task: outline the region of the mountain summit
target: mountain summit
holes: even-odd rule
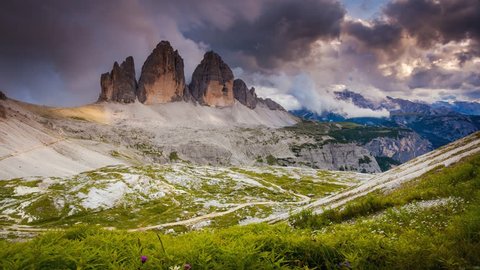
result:
[[[260,103],[264,104],[266,109],[286,111],[281,105],[270,99],[258,98],[253,87],[249,90],[244,82],[240,79],[235,79],[232,71],[219,55],[212,51],[205,53],[204,58],[194,71],[190,85],[186,85],[184,71],[184,62],[178,51],[174,49],[168,41],[161,41],[148,57],[142,67],[140,78],[137,84],[133,57],[129,56],[120,66],[116,61],[111,72],[101,75],[101,91],[98,102],[133,103],[136,99],[147,105],[167,103],[179,101],[191,101],[205,106],[216,107],[230,107],[234,105],[235,100],[252,110]]]
[[[234,102],[233,87],[233,82],[234,78],[233,73],[229,66],[225,63],[219,55],[212,51],[205,53],[203,60],[201,62],[196,68],[192,76],[192,81],[189,87],[193,97],[201,104],[204,105],[219,107],[231,106]]]
[[[133,57],[129,56],[120,66],[116,61],[114,64],[111,73],[105,73],[101,75],[101,92],[98,101],[111,101],[123,103],[131,103],[135,101],[136,97],[135,92],[136,92],[137,84],[135,77],[135,73],[134,62]]]
[[[140,102],[147,104],[163,103],[182,100],[185,92],[185,86],[184,65],[182,57],[179,54],[177,50],[174,50],[168,41],[161,41],[148,57],[143,66],[137,91],[137,95]]]

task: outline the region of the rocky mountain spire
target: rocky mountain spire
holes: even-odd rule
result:
[[[168,41],[161,41],[148,57],[143,66],[142,69],[138,87],[137,94],[139,101],[146,104],[156,104],[182,100],[185,90],[184,64],[182,59],[177,50],[174,50]]]
[[[235,79],[233,85],[233,91],[235,99],[236,99],[242,104],[246,106],[251,109],[255,109],[255,108],[257,104],[257,96],[253,87],[249,90],[246,85],[244,81],[240,79]]]
[[[137,87],[137,83],[135,77],[135,73],[134,62],[133,57],[129,56],[120,66],[116,61],[110,73],[105,73],[101,75],[101,93],[98,100],[99,102],[104,101],[111,101],[125,103],[131,103],[135,101],[136,97],[135,92]]]
[[[192,76],[192,80],[189,87],[191,93],[194,99],[198,101],[201,104],[216,107],[222,107],[234,105],[233,84],[233,80],[234,78],[233,73],[226,63],[224,63],[220,56],[212,51],[205,53],[203,60],[196,68]]]

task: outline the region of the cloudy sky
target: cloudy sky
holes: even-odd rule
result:
[[[235,75],[245,80],[249,86],[254,86],[260,96],[271,97],[289,109],[304,107],[317,111],[338,109],[331,96],[333,91],[348,89],[376,98],[391,96],[431,102],[437,100],[457,100],[480,101],[480,0],[474,0],[206,0],[200,1],[188,0],[162,1],[148,0],[65,1],[61,0],[4,0],[0,12],[0,89],[11,97],[32,103],[61,106],[79,105],[96,101],[100,90],[99,75],[110,70],[114,61],[121,61],[131,54],[134,58],[138,77],[143,61],[160,40],[168,39],[184,58],[187,82],[206,50],[213,50],[219,53],[234,71]]]

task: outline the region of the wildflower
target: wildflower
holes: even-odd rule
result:
[[[351,265],[349,261],[345,261],[345,262],[338,263],[337,265],[341,268],[345,267],[349,269],[353,269],[351,267]]]
[[[180,266],[176,265],[177,266],[171,266],[170,265],[169,270],[180,270]]]
[[[191,270],[192,266],[191,265],[187,263],[187,264],[184,265],[184,270]]]
[[[143,265],[147,260],[148,259],[147,256],[142,255],[141,257],[141,261]]]

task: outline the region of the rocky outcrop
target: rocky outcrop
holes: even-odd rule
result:
[[[376,157],[387,157],[402,163],[406,162],[416,157],[424,154],[432,150],[433,150],[432,144],[427,140],[420,137],[417,133],[413,132],[401,132],[397,138],[391,137],[378,137],[373,139],[369,142],[364,145],[365,148],[369,150],[372,155]]]
[[[234,105],[233,82],[234,78],[232,70],[228,66],[221,58],[218,54],[211,51],[205,54],[203,59],[199,65],[196,68],[192,76],[192,80],[189,86],[190,91],[194,99],[200,103],[200,104],[215,107],[222,107]]]
[[[250,109],[255,109],[258,104],[271,110],[286,110],[270,98],[264,99],[258,98],[253,87],[249,89],[241,79],[234,80],[233,72],[217,53],[212,51],[205,53],[204,57],[193,73],[191,82],[187,87],[185,80],[183,59],[168,41],[161,41],[148,57],[143,65],[138,84],[135,78],[135,71],[133,58],[129,57],[120,65],[115,61],[112,71],[101,75],[101,92],[98,102],[109,102],[132,103],[137,99],[144,104],[159,104],[177,101],[196,102],[201,105],[216,107],[227,107],[233,105],[235,99]]]
[[[258,102],[261,103],[265,104],[270,110],[277,110],[286,111],[282,106],[271,99],[270,98],[262,99],[263,98],[258,98]]]
[[[246,85],[244,81],[240,79],[235,79],[233,85],[233,91],[235,99],[239,101],[242,104],[251,109],[255,109],[255,108],[257,104],[257,96],[253,87],[249,90]]]
[[[136,92],[137,84],[135,76],[135,72],[134,63],[133,57],[130,56],[120,65],[115,61],[112,71],[109,73],[105,73],[101,75],[101,93],[98,100],[99,102],[106,101],[110,101],[124,103],[131,103],[135,101],[136,97],[135,92]]]
[[[368,150],[353,143],[347,143],[343,144],[335,143],[328,143],[319,147],[304,147],[298,150],[295,154],[295,158],[291,158],[280,161],[280,165],[305,165],[314,168],[332,170],[336,170],[355,171],[367,173],[375,173],[381,171],[376,159],[372,156]]]
[[[145,104],[156,104],[182,100],[185,92],[185,86],[184,65],[182,57],[179,54],[177,50],[174,50],[168,41],[161,41],[148,57],[143,66],[142,69],[138,87],[137,94],[139,101]]]
[[[0,118],[5,119],[7,115],[6,110],[4,106],[0,104]],[[0,92],[0,100],[7,100],[7,96],[1,91]]]

